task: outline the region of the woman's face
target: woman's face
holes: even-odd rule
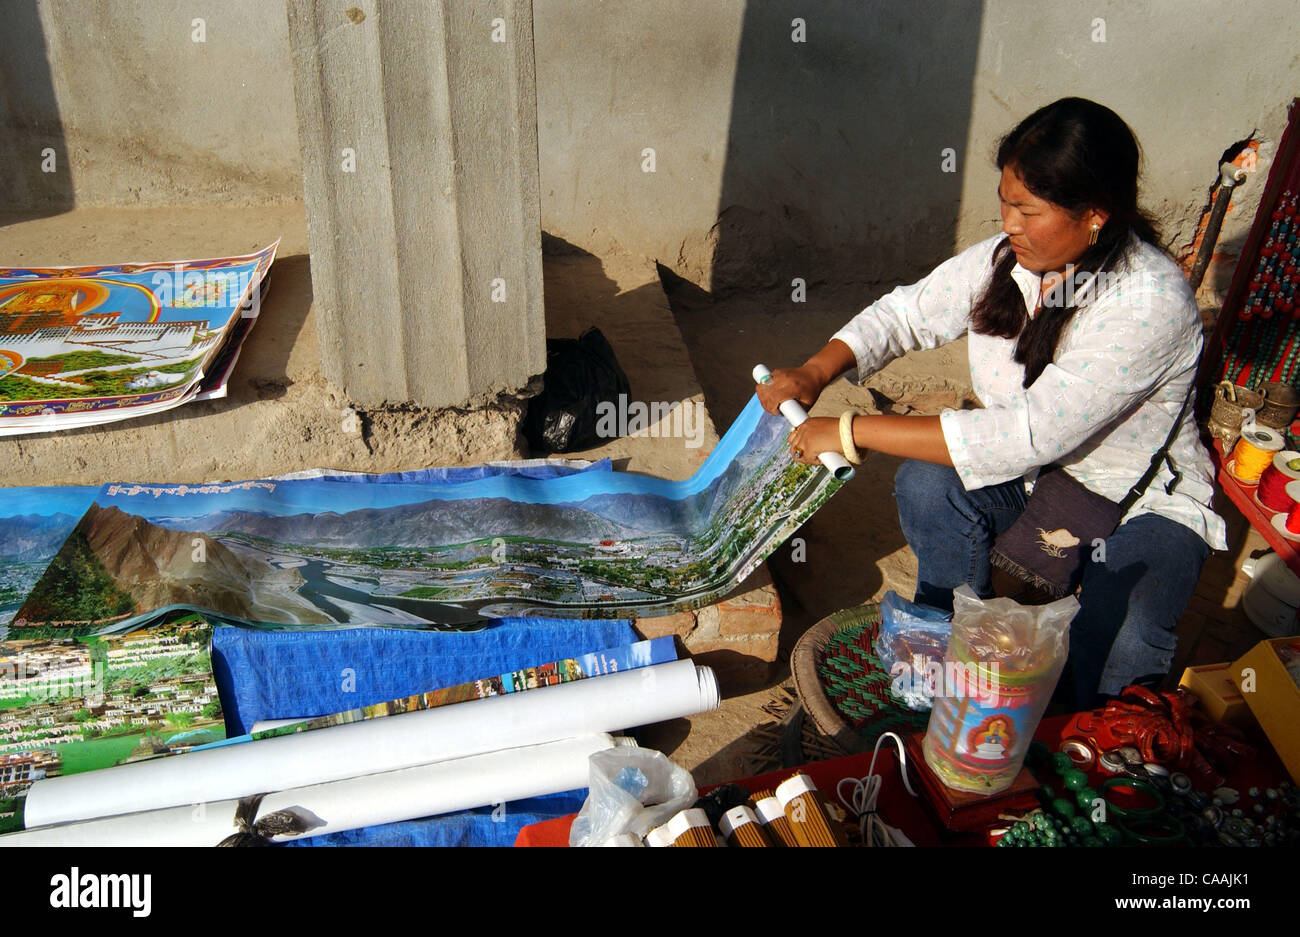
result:
[[[1092,224],[1104,225],[1107,215],[1091,208],[1077,217],[1059,206],[1036,196],[1029,191],[1018,174],[1014,165],[1008,165],[1003,168],[998,190],[1003,228],[1020,265],[1026,269],[1039,274],[1064,271],[1067,265],[1076,261],[1088,246]]]

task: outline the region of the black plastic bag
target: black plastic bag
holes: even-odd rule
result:
[[[611,347],[598,328],[588,328],[578,339],[547,339],[547,365],[542,392],[531,400],[524,424],[525,435],[534,451],[565,452],[590,448],[604,441],[597,435],[598,405],[605,401],[618,408],[620,395],[624,395],[624,406],[630,391],[629,382]]]

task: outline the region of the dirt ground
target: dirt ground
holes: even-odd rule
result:
[[[280,239],[268,295],[230,381],[228,398],[184,405],[160,414],[97,427],[8,438],[0,446],[0,478],[8,485],[104,483],[123,480],[187,482],[252,478],[316,467],[379,472],[527,457],[527,443],[516,430],[527,400],[507,397],[486,410],[431,410],[411,406],[359,412],[357,420],[348,420],[350,401],[321,377],[304,209],[300,202],[247,206],[85,208],[43,218],[0,217],[0,265],[60,265],[191,259],[249,253]],[[687,424],[693,438],[667,439],[652,435],[614,440],[580,456],[613,459],[620,468],[676,479],[688,477],[717,442],[717,434],[702,405],[704,399],[652,262],[620,253],[601,259],[549,238],[544,270],[548,335],[571,338],[590,325],[600,325],[613,344],[641,399],[688,402],[699,425]]]
[[[522,404],[514,399],[480,411],[397,409],[369,412],[349,421],[347,397],[321,378],[314,320],[305,212],[301,202],[254,205],[82,208],[55,216],[35,219],[0,218],[0,265],[62,265],[196,259],[249,253],[280,239],[269,292],[232,375],[226,399],[186,404],[163,413],[102,426],[0,440],[0,476],[6,484],[86,484],[128,480],[190,482],[252,478],[315,467],[374,472],[515,458],[524,454],[515,433]]]

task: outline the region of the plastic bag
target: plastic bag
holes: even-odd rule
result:
[[[1054,665],[1058,676],[1068,652],[1069,625],[1080,608],[1073,595],[1045,605],[1026,606],[1008,598],[980,599],[967,584],[954,591],[954,610],[952,632],[965,659],[987,663],[998,662],[1004,671],[1021,674],[1033,671],[1045,671]]]
[[[590,755],[589,794],[571,828],[569,846],[600,846],[618,834],[629,832],[641,839],[652,829],[665,823],[674,815],[695,803],[698,793],[691,774],[657,751],[638,747],[616,747]]]
[[[943,685],[935,696],[923,746],[925,761],[946,786],[956,790],[993,794],[1009,787],[1018,773],[1033,735],[1054,691],[1068,655],[1069,625],[1080,607],[1072,595],[1042,606],[1024,606],[1008,598],[981,599],[965,584],[955,591],[952,630],[944,660]]]
[[[937,688],[936,674],[942,674],[943,659],[951,629],[951,613],[929,606],[916,604],[901,597],[891,589],[880,602],[881,624],[874,646],[878,658],[891,677],[891,692],[913,711],[931,709],[931,699]]]
[[[598,406],[604,402],[618,407],[620,394],[626,399],[630,392],[629,382],[611,347],[599,329],[589,328],[577,339],[547,339],[547,364],[542,392],[530,401],[523,429],[530,445],[535,451],[564,452],[589,448],[602,442],[597,433],[599,417]]]

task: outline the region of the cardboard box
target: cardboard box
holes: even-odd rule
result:
[[[1215,723],[1226,723],[1245,730],[1255,727],[1256,719],[1232,679],[1233,663],[1224,662],[1186,668],[1178,684],[1198,699],[1201,710]]]
[[[1293,781],[1300,783],[1300,688],[1284,662],[1300,659],[1300,635],[1262,641],[1233,664],[1231,678],[1280,757]]]

